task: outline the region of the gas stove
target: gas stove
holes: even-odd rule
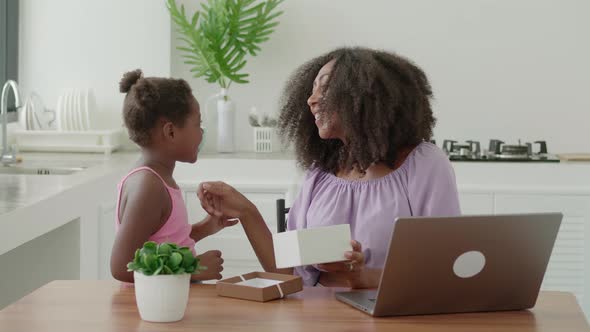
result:
[[[491,139],[487,149],[482,149],[479,141],[468,140],[463,143],[452,140],[444,140],[442,149],[449,157],[450,161],[483,161],[506,162],[559,162],[559,159],[554,155],[548,154],[546,141],[537,141],[530,143],[529,142],[522,144],[519,139],[518,144],[506,144],[502,141],[497,139]]]

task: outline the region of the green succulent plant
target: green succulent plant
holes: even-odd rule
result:
[[[283,0],[267,0],[259,2],[252,0],[210,0],[202,4],[202,11],[197,11],[189,18],[186,14],[184,6],[177,7],[176,0],[167,0],[167,6],[173,20],[186,46],[178,47],[183,53],[184,62],[192,66],[190,70],[194,77],[205,77],[209,83],[218,83],[221,88],[228,89],[231,82],[242,83],[248,83],[248,74],[242,71],[246,63],[245,58],[247,54],[254,56],[261,50],[259,45],[268,40],[274,29],[279,24],[276,18],[282,14],[277,7]]]
[[[127,264],[128,271],[136,271],[148,276],[153,275],[168,275],[188,273],[196,275],[207,268],[199,265],[199,258],[195,257],[189,247],[178,247],[178,245],[173,243],[164,243],[158,244],[155,242],[149,241],[144,243],[143,247],[136,250],[133,261]]]

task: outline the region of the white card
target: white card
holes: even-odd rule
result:
[[[273,234],[273,243],[276,267],[279,268],[284,268],[307,265],[345,261],[344,252],[352,250],[350,243],[351,239],[350,224],[340,224],[336,225],[296,230]]]
[[[236,283],[236,285],[251,286],[249,287],[263,288],[279,284],[283,281],[278,280],[274,280],[262,278],[254,278]]]

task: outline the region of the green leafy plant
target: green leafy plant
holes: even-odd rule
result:
[[[276,8],[284,0],[267,0],[257,3],[253,0],[210,0],[202,4],[202,11],[196,11],[189,20],[183,5],[178,7],[175,0],[167,0],[167,7],[181,35],[179,39],[185,42],[186,46],[178,47],[184,54],[185,63],[192,66],[191,71],[194,77],[205,77],[209,83],[218,83],[223,90],[229,88],[231,82],[242,83],[248,83],[248,74],[241,71],[246,64],[245,56],[249,54],[255,57],[260,50],[260,44],[268,40],[274,29],[279,24],[276,18],[283,13]]]
[[[195,257],[192,252],[188,247],[178,247],[178,245],[173,243],[164,243],[158,244],[155,242],[149,241],[144,243],[143,247],[136,250],[135,255],[133,260],[127,264],[128,271],[136,271],[148,275],[167,275],[188,273],[197,274],[206,268],[199,265],[199,258]]]

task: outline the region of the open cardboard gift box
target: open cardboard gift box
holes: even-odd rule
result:
[[[298,292],[303,289],[303,284],[300,276],[273,273],[263,272],[252,272],[247,274],[218,281],[216,287],[218,295],[223,296],[262,302],[282,298],[290,294]]]

